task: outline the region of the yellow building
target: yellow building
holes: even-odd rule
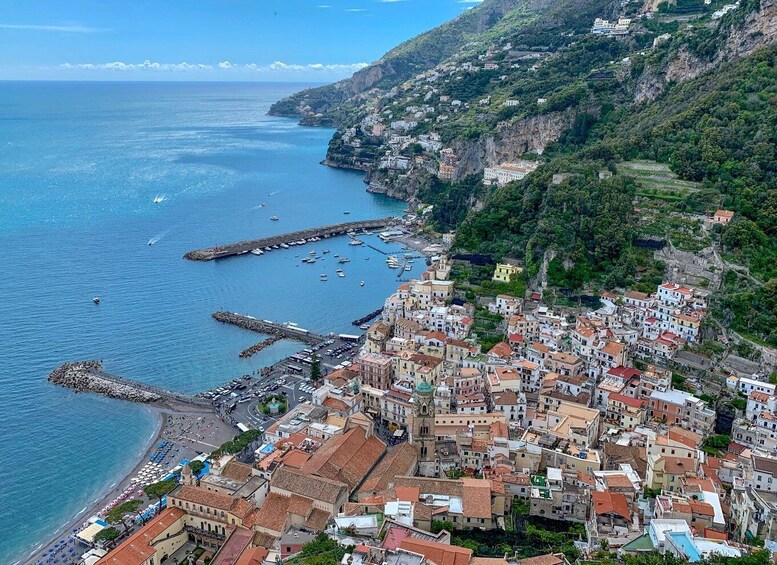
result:
[[[511,277],[516,274],[520,274],[523,270],[521,266],[508,262],[506,263],[497,263],[492,279],[494,281],[507,283],[511,282]]]

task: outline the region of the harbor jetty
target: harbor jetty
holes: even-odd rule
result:
[[[292,324],[280,324],[267,320],[262,320],[251,316],[225,311],[217,311],[211,315],[216,320],[226,324],[230,324],[248,330],[264,334],[282,339],[289,339],[299,341],[311,345],[316,345],[326,340],[325,336],[310,331]]]
[[[271,345],[284,338],[278,335],[274,335],[259,342],[242,351],[239,355],[240,358],[248,358],[260,352]]]
[[[326,238],[364,230],[377,229],[393,225],[401,221],[397,218],[390,217],[386,218],[342,223],[313,228],[251,240],[244,241],[191,251],[185,254],[183,258],[194,261],[209,261],[233,256],[246,254],[254,250],[262,250],[271,249],[276,246],[294,244],[302,241],[306,242],[314,238]]]
[[[356,320],[352,321],[352,325],[357,326],[357,327],[369,322],[381,314],[384,309],[380,308]]]
[[[171,391],[155,386],[110,374],[104,371],[99,361],[80,361],[66,363],[56,368],[48,377],[48,381],[61,386],[72,389],[78,392],[89,392],[113,398],[137,403],[174,404],[181,404],[204,408],[211,408],[211,403],[204,399]]]

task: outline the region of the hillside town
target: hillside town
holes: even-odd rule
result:
[[[714,556],[741,557],[777,540],[777,393],[775,385],[758,378],[728,377],[724,387],[745,403],[729,436],[716,434],[716,412],[711,403],[679,382],[666,363],[697,339],[707,308],[707,291],[664,282],[652,293],[602,293],[599,307],[571,319],[543,303],[540,294],[496,295],[486,308],[504,331],[503,339],[485,351],[477,335],[477,305],[458,299],[448,257],[434,256],[422,278],[403,283],[386,299],[380,318],[369,327],[354,362],[321,377],[309,401],[292,408],[238,455],[214,451],[195,468],[185,464],[157,514],[116,545],[94,543],[90,565],[154,565],[172,562],[240,565],[291,562],[324,550],[351,564],[559,565],[607,551],[620,556],[656,551],[694,562]],[[512,551],[484,556],[463,540],[482,532],[499,533],[525,531],[525,522],[575,527],[567,554],[530,548],[528,556]],[[492,276],[505,283],[522,271],[515,263],[499,263]]]

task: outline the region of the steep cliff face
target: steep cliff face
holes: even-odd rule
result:
[[[500,128],[494,135],[486,136],[474,142],[466,140],[457,140],[452,145],[456,154],[461,157],[453,180],[457,180],[470,175],[482,173],[484,168],[506,162],[514,161],[522,155],[528,153],[542,154],[548,145],[558,140],[565,131],[575,122],[576,110],[570,109],[564,112],[556,112],[532,117]]]
[[[724,62],[744,57],[763,47],[770,45],[777,40],[777,0],[761,0],[761,2],[745,2],[720,20],[716,33],[720,40],[717,46],[713,39],[708,39],[706,47],[712,51],[712,57],[703,57],[685,46],[679,46],[675,54],[669,58],[662,69],[648,65],[634,84],[633,94],[636,103],[654,100],[670,83],[691,80]]]

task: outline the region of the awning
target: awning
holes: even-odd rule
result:
[[[94,537],[101,531],[106,527],[96,523],[91,523],[88,527],[81,531],[76,534],[76,537],[85,542],[89,544],[93,543]]]

